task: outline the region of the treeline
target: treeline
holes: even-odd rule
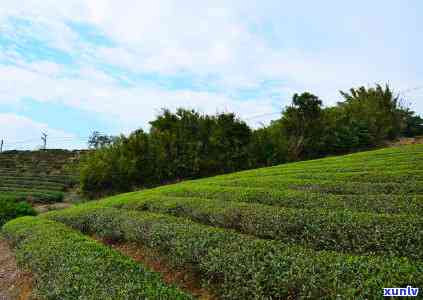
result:
[[[154,120],[150,122],[151,127],[148,133],[140,129],[135,131],[128,136],[111,137],[94,133],[89,140],[90,146],[96,149],[86,156],[81,167],[81,187],[83,192],[90,196],[95,196],[117,192],[128,191],[136,187],[152,186],[189,178],[196,178],[306,159],[316,158],[332,154],[346,153],[378,146],[388,140],[394,140],[402,136],[411,137],[423,134],[423,119],[407,108],[402,106],[399,99],[388,86],[377,86],[373,88],[362,87],[341,93],[345,100],[331,107],[324,108],[320,99],[316,96],[307,92],[300,95],[295,94],[290,105],[283,110],[281,118],[272,122],[269,126],[254,130],[232,113],[221,113],[214,115],[201,114],[193,110],[179,109],[174,113],[166,109]]]

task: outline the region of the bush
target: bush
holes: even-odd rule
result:
[[[279,240],[285,242],[298,244],[318,250],[331,250],[350,253],[361,254],[371,253],[401,256],[417,259],[423,259],[423,236],[417,228],[423,227],[423,219],[416,215],[389,215],[365,213],[357,213],[346,210],[337,210],[315,209],[311,210],[269,206],[265,205],[190,198],[167,197],[161,195],[148,194],[121,201],[107,203],[116,207],[140,210],[146,210],[183,217],[208,225],[234,229],[240,232],[257,236],[262,238]]]
[[[341,194],[394,194],[415,193],[419,194],[423,193],[423,181],[411,181],[406,184],[394,182],[375,183],[365,182],[354,182],[338,180],[308,179],[295,179],[279,177],[263,176],[264,177],[250,178],[245,178],[241,177],[237,179],[229,179],[225,181],[219,182],[219,186],[224,186],[241,187],[245,186],[266,188],[276,190],[283,190],[290,189],[307,191],[324,193]]]
[[[28,204],[24,202],[18,202],[16,201],[12,198],[0,198],[0,227],[8,221],[18,217],[27,216],[32,216],[36,214],[32,207]]]
[[[239,299],[336,298],[340,295],[347,299],[379,298],[384,287],[413,285],[420,287],[423,283],[423,266],[419,261],[411,263],[407,258],[392,258],[373,256],[352,256],[329,251],[318,252],[288,243],[261,240],[229,230],[220,229],[194,223],[188,220],[165,215],[127,211],[111,208],[96,208],[95,204],[49,213],[44,216],[58,221],[88,233],[99,235],[103,238],[136,242],[157,250],[174,264],[186,267],[190,265],[203,276],[205,284],[213,288],[222,299]]]
[[[219,186],[187,182],[183,184],[162,187],[156,190],[163,196],[180,197],[193,197],[197,198],[221,200],[235,202],[259,203],[269,205],[305,209],[317,209],[321,208],[330,209],[348,209],[352,211],[380,213],[411,214],[419,214],[423,213],[423,195],[391,194],[377,194],[371,195],[361,194],[352,194],[338,195],[315,192],[288,189],[284,190],[279,190],[264,188]],[[124,199],[139,198],[140,194],[123,197]]]
[[[64,196],[64,192],[45,191],[39,190],[35,191],[33,190],[17,189],[19,190],[4,191],[6,192],[1,191],[0,199],[6,198],[15,200],[20,201],[28,201],[26,202],[45,204],[54,203],[63,201]]]
[[[142,266],[108,247],[102,245],[95,241],[83,236],[61,224],[48,220],[31,217],[25,217],[7,223],[3,228],[3,234],[15,249],[18,263],[27,268],[32,272],[36,280],[36,297],[48,299],[192,299],[192,298],[173,287],[167,286],[162,282],[159,274],[148,271]]]

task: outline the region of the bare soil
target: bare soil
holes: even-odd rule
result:
[[[15,257],[13,253],[8,244],[4,240],[0,239],[0,300],[21,300],[32,299],[32,282],[33,282],[31,274],[21,271],[18,267],[16,263]]]
[[[202,287],[200,278],[198,274],[196,274],[191,270],[173,267],[167,260],[151,250],[134,243],[115,243],[103,240],[102,242],[109,245],[116,250],[140,263],[150,269],[161,274],[164,282],[168,284],[173,285],[201,300],[216,300],[219,299],[208,290]]]
[[[72,206],[72,204],[63,202],[59,202],[61,203],[48,204],[38,205],[34,205],[33,207],[35,211],[39,214],[54,210],[66,209]]]
[[[388,143],[388,146],[398,146],[416,144],[423,144],[423,136],[419,136],[417,137],[410,138],[402,137],[404,138],[399,138],[397,141],[391,142]]]

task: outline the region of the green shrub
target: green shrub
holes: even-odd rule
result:
[[[272,176],[262,176],[254,178],[246,178],[240,177],[236,179],[232,179],[219,182],[212,182],[209,184],[214,184],[219,186],[258,187],[279,190],[291,189],[315,192],[337,194],[393,194],[416,193],[423,193],[423,181],[411,181],[406,184],[393,182],[374,183],[366,182],[356,182],[336,180],[328,180],[316,179],[312,180],[302,179],[287,178]]]
[[[190,299],[192,298],[173,287],[165,285],[158,274],[149,271],[140,265],[110,248],[102,245],[95,241],[83,236],[61,224],[48,220],[31,217],[25,217],[7,223],[3,228],[3,233],[6,238],[15,248],[18,263],[31,271],[36,278],[36,296],[45,299]]]
[[[278,190],[266,188],[218,186],[192,182],[187,182],[182,184],[166,186],[153,190],[162,195],[174,197],[190,197],[221,200],[235,202],[259,203],[268,205],[306,209],[326,208],[327,209],[348,209],[353,211],[364,212],[404,214],[419,214],[423,213],[423,195],[397,194],[375,194],[369,195],[351,194],[339,195],[315,192],[286,189],[287,190]],[[126,194],[119,198],[127,200],[143,197],[144,191],[142,195],[139,193],[132,196]]]
[[[365,213],[357,213],[346,210],[337,210],[315,209],[311,210],[274,207],[263,205],[231,202],[215,200],[207,200],[199,198],[181,198],[147,195],[138,199],[116,202],[118,207],[140,210],[148,210],[187,218],[208,225],[226,228],[231,228],[246,234],[298,244],[318,250],[330,250],[360,254],[370,253],[403,256],[415,259],[423,259],[423,235],[419,228],[423,228],[423,219],[417,215],[389,215]]]
[[[47,191],[39,190],[33,191],[35,190],[17,189],[13,189],[6,191],[2,191],[0,188],[0,199],[6,198],[13,199],[21,201],[25,201],[33,203],[46,204],[59,202],[63,201],[64,196],[64,192]]]
[[[109,239],[137,242],[158,251],[173,263],[184,267],[191,266],[202,275],[206,285],[211,287],[223,299],[247,299],[324,298],[331,299],[341,296],[346,299],[359,299],[380,298],[383,287],[412,285],[420,287],[423,283],[423,266],[418,260],[412,263],[406,258],[392,258],[373,256],[352,256],[329,251],[319,252],[287,243],[261,240],[231,231],[198,224],[188,220],[164,215],[121,210],[112,208],[98,208],[93,204],[87,207],[83,206],[62,211],[49,213],[43,216],[66,224],[82,231]]]
[[[10,198],[0,198],[0,227],[8,221],[18,217],[27,216],[32,216],[36,214],[32,207],[28,204],[24,202],[18,202],[14,200],[16,199]]]

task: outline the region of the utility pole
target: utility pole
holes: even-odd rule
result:
[[[2,138],[0,145],[0,153],[2,153],[3,149],[4,141]]]
[[[47,142],[47,134],[43,132],[42,131],[42,136],[41,138],[43,142],[43,150],[46,150]]]

